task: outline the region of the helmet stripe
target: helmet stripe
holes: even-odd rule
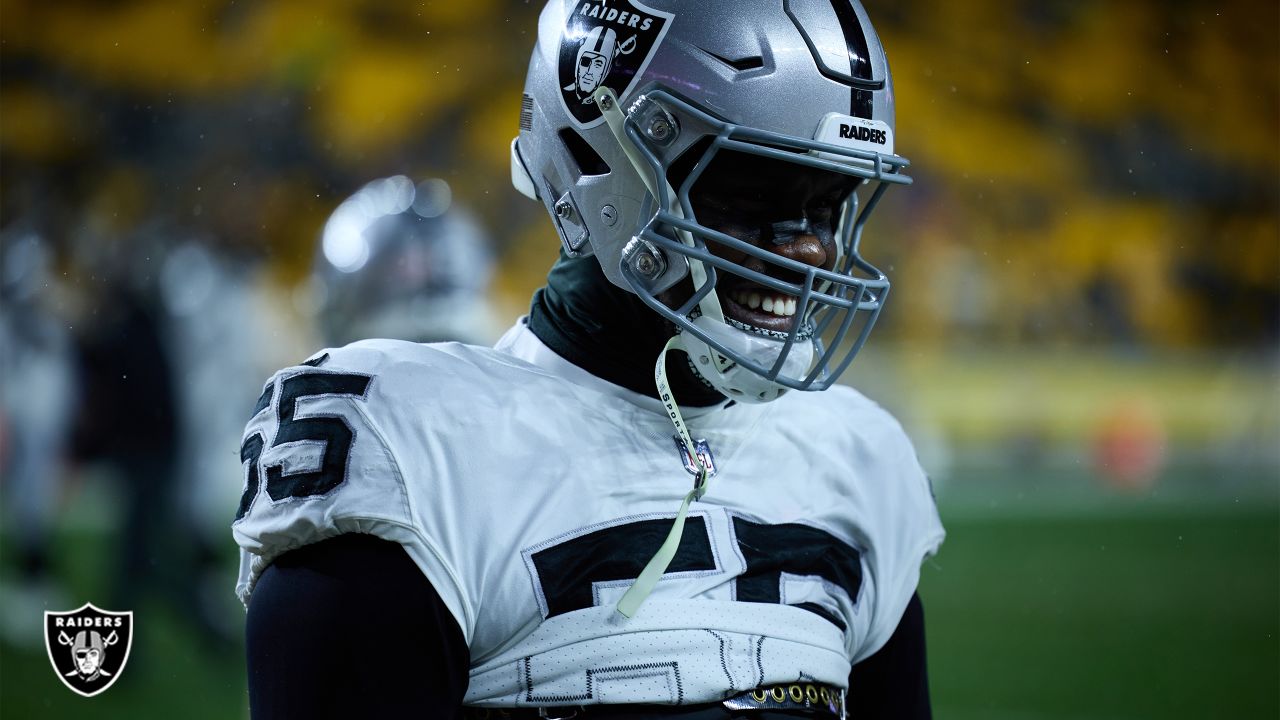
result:
[[[845,38],[850,65],[849,73],[852,77],[870,81],[872,77],[867,39],[861,22],[850,0],[833,0],[833,7]],[[850,115],[866,119],[872,119],[872,92],[852,86],[850,100]]]

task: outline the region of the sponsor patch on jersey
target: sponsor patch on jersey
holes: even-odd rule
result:
[[[715,463],[714,456],[707,440],[694,438],[695,449],[699,458],[709,471],[709,476],[715,476],[717,471]],[[688,452],[680,435],[676,434],[672,436],[678,454],[681,458],[687,472],[696,476],[698,468],[693,458]]]
[[[892,128],[882,121],[865,119],[837,113],[828,113],[821,121],[815,134],[814,139],[824,143],[887,155],[894,155],[894,141]],[[816,155],[824,159],[861,164],[869,162],[817,151]]]
[[[45,611],[44,616],[46,649],[55,673],[67,688],[85,697],[92,697],[106,690],[118,679],[127,662],[131,646],[134,613],[105,611],[87,603],[77,610],[62,612]]]
[[[596,125],[604,119],[592,98],[592,93],[602,85],[609,87],[620,98],[626,96],[646,69],[654,52],[661,42],[674,15],[649,8],[633,0],[583,0],[574,5],[568,14],[560,43],[558,68],[562,102],[578,126],[584,128]]]

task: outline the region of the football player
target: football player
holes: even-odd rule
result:
[[[335,347],[366,338],[391,338],[421,342],[456,341],[490,345],[500,333],[486,297],[492,266],[490,243],[483,230],[468,211],[453,202],[450,185],[436,177],[415,183],[404,175],[372,180],[338,206],[325,224],[312,278],[319,296],[317,320],[325,343]]]
[[[17,573],[0,586],[0,604],[8,609],[0,618],[0,636],[10,643],[35,648],[42,641],[39,625],[30,621],[46,606],[63,602],[65,593],[57,577],[51,550],[64,474],[60,465],[65,462],[74,419],[77,387],[73,338],[56,311],[59,286],[53,250],[42,236],[20,221],[0,230],[0,462],[0,504],[13,550],[8,554],[17,561]]]
[[[899,423],[857,391],[834,383],[863,342],[885,300],[889,280],[859,253],[863,227],[887,187],[910,183],[894,144],[893,91],[883,48],[858,1],[773,3],[552,0],[542,12],[511,161],[515,186],[545,205],[562,241],[561,254],[529,310],[493,349],[450,343],[425,345],[375,340],[324,350],[266,383],[240,450],[247,480],[233,529],[243,553],[238,595],[246,602],[250,703],[255,717],[361,716],[615,718],[929,717],[922,610],[915,592],[922,560],[937,550],[944,536],[925,476]],[[580,46],[603,36],[613,30],[619,51],[581,104]]]

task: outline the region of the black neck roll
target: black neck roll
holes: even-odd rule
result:
[[[635,295],[616,286],[605,278],[595,257],[572,259],[562,253],[549,273],[546,286],[538,290],[533,297],[529,319],[529,327],[539,339],[558,355],[598,377],[646,396],[657,398],[654,376],[655,363],[666,342],[676,332],[671,324],[647,307]],[[677,401],[684,406],[708,406],[724,402],[725,398],[698,378],[688,366],[684,353],[674,352],[668,355],[668,378]]]

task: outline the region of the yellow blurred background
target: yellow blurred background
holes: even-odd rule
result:
[[[917,187],[894,195],[874,224],[866,252],[893,270],[894,298],[872,345],[902,345],[939,359],[957,348],[1029,349],[1050,354],[1218,352],[1273,359],[1280,326],[1280,244],[1277,240],[1278,99],[1277,8],[1266,3],[1231,1],[1208,9],[1157,2],[1104,3],[1003,1],[869,3],[895,71],[901,150],[912,159]],[[536,5],[493,1],[395,3],[325,0],[302,2],[27,2],[5,0],[0,130],[3,220],[31,224],[54,245],[73,285],[83,273],[72,249],[87,233],[125,253],[137,248],[143,228],[164,224],[169,235],[198,230],[212,242],[265,262],[279,288],[296,287],[311,269],[319,231],[333,207],[367,180],[396,173],[445,177],[463,202],[479,210],[500,252],[495,296],[507,317],[519,313],[553,257],[555,236],[538,208],[520,199],[509,187],[507,141],[515,133],[524,64],[533,40]]]
[[[871,222],[863,250],[893,281],[892,299],[848,380],[903,416],[938,487],[944,518],[954,512],[951,547],[963,558],[966,524],[997,516],[1036,517],[1079,506],[1083,513],[1133,512],[1174,499],[1193,508],[1246,504],[1266,517],[1248,566],[1263,596],[1259,618],[1280,606],[1275,522],[1280,474],[1280,5],[1233,0],[1208,5],[1157,0],[973,0],[961,3],[865,0],[892,62],[896,89],[898,150],[911,159],[915,186],[890,193]],[[444,178],[492,235],[497,261],[491,299],[503,321],[520,315],[555,257],[559,242],[542,209],[510,188],[508,142],[516,134],[524,67],[535,38],[538,3],[509,1],[244,0],[0,0],[0,244],[38,236],[52,259],[38,302],[76,338],[96,333],[120,283],[156,283],[172,250],[194,240],[229,262],[252,288],[260,324],[254,373],[303,359],[318,343],[308,285],[322,228],[337,204],[372,179],[397,174]],[[1069,700],[988,702],[964,695],[975,680],[945,670],[934,682],[945,717],[1053,717]],[[1275,718],[1277,643],[1272,622],[1249,627],[1249,650],[1218,648],[1246,658],[1264,686],[1242,681],[1240,710]],[[91,468],[64,462],[57,471],[74,478],[57,500],[59,537],[114,531],[94,519],[100,494]],[[9,671],[0,707],[41,708],[60,688],[27,693]],[[1061,717],[1144,717],[1157,706],[1125,703],[1119,683],[1120,709],[1108,715],[1077,708]],[[234,652],[212,661],[233,687],[240,668]],[[160,690],[141,685],[119,711],[147,706]],[[1237,553],[1243,539],[1229,533],[1205,555]],[[943,661],[972,652],[945,635]],[[242,377],[250,401],[265,374]],[[106,586],[68,572],[72,588]],[[1160,717],[1177,717],[1187,702],[1171,700]],[[12,644],[6,669],[25,661]]]

